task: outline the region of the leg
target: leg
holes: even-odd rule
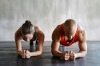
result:
[[[38,40],[36,40],[36,47],[38,44]]]
[[[34,47],[37,48],[38,42],[38,40],[35,40],[35,44]],[[35,48],[35,50],[36,50],[36,49]]]
[[[33,50],[33,43],[34,45],[33,41],[30,41],[30,52],[34,51]]]
[[[30,52],[34,51],[34,49],[35,51],[38,44],[38,40],[35,40],[35,43],[34,41],[30,41]]]

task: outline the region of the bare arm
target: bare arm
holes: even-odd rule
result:
[[[59,30],[59,26],[57,26],[53,32],[52,35],[52,40],[51,47],[51,51],[53,55],[58,57],[62,57],[62,53],[63,52],[59,51],[60,43]]]
[[[78,44],[79,48],[79,52],[77,53],[76,54],[76,58],[80,57],[84,57],[87,53],[87,48],[86,37],[86,33],[83,29],[80,33],[79,31],[79,43]]]
[[[53,32],[52,37],[52,38],[51,51],[53,56],[56,56],[61,58],[65,60],[68,60],[69,58],[69,53],[59,51],[60,43],[60,34],[59,29],[60,31],[59,24]]]
[[[52,40],[51,49],[51,51],[53,55],[58,57],[62,57],[62,53],[63,52],[59,51],[60,43],[57,41]]]
[[[65,60],[68,60],[70,56],[69,57],[69,53],[65,52],[63,52],[59,51],[60,43],[60,41],[56,39],[59,39],[55,37],[57,36],[54,35],[53,34],[52,39],[51,51],[53,55],[54,56],[55,56]]]
[[[20,54],[22,53],[22,50],[21,39],[18,35],[19,34],[15,33],[15,40],[17,53]]]

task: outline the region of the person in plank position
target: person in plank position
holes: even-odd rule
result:
[[[53,56],[59,57],[65,60],[75,60],[77,58],[81,57],[85,57],[87,53],[87,49],[86,36],[86,31],[72,19],[69,19],[67,20],[63,23],[57,26],[54,30],[52,34],[52,38],[51,51]],[[59,50],[60,45],[69,46],[70,46],[76,42],[78,42],[79,51],[76,53],[72,51],[68,51],[62,52]]]
[[[42,54],[42,50],[44,39],[44,34],[42,30],[37,26],[32,26],[34,25],[30,22],[32,21],[26,20],[25,23],[23,23],[21,27],[15,32],[15,40],[17,53],[23,57],[21,58],[30,58],[32,56],[37,56]],[[33,41],[36,41],[37,45],[36,47],[36,51],[35,52],[31,52],[27,50],[22,50],[22,47],[21,40],[29,41],[31,46],[33,43]]]

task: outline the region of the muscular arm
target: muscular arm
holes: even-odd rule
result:
[[[60,43],[59,38],[57,34],[55,35],[56,34],[52,35],[52,40],[51,51],[54,57],[55,56],[65,60],[68,60],[70,56],[69,57],[69,53],[65,52],[63,52],[59,51]]]
[[[51,47],[51,51],[53,55],[58,57],[62,57],[63,54],[60,50],[59,52],[60,42],[60,38],[59,31],[59,27],[55,27],[57,28],[53,31],[52,36],[52,42]]]
[[[87,53],[87,49],[86,36],[86,32],[83,30],[79,32],[79,43],[78,44],[79,48],[79,52],[77,53],[76,54],[76,58],[80,57],[84,57]]]
[[[63,52],[59,51],[60,43],[56,41],[53,40],[52,43],[51,47],[51,51],[53,55],[53,56],[62,57],[62,53]]]

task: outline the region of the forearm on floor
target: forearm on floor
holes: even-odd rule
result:
[[[54,56],[56,56],[61,58],[62,56],[62,52],[58,51],[54,51],[52,50],[53,57]]]
[[[32,52],[31,51],[30,56],[37,56],[42,54],[42,51],[34,51],[36,52]]]
[[[83,57],[85,57],[87,53],[87,51],[79,51],[79,52],[75,54],[76,58]]]

